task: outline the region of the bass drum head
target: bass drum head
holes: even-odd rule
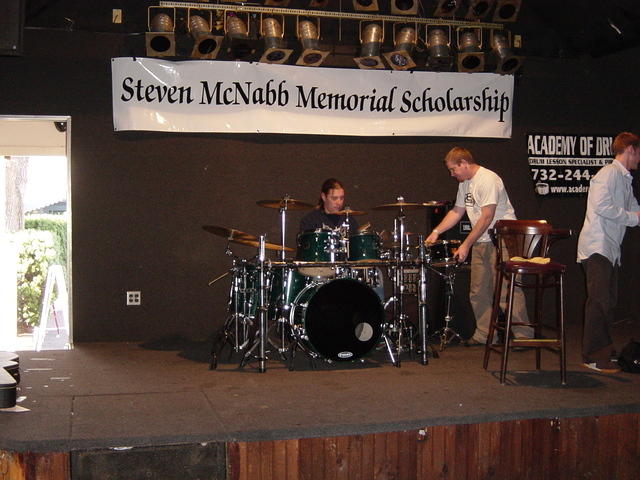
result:
[[[337,279],[320,286],[315,293],[311,290],[312,295],[308,302],[304,316],[305,331],[312,348],[326,358],[335,361],[350,361],[361,357],[371,351],[378,343],[381,337],[384,318],[384,310],[379,297],[369,286],[352,279]]]

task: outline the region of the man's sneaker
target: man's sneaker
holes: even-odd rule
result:
[[[483,346],[486,344],[483,342],[481,342],[472,337],[471,338],[464,340],[464,345],[468,347],[477,346]]]
[[[597,372],[604,373],[617,373],[621,371],[620,367],[616,364],[608,360],[601,360],[599,361],[582,363],[582,366],[586,368]]]

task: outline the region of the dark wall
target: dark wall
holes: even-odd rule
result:
[[[457,186],[441,164],[448,148],[459,144],[472,150],[480,163],[502,175],[519,218],[546,218],[556,226],[571,228],[577,235],[557,245],[554,256],[569,266],[567,286],[567,313],[570,321],[579,322],[584,297],[582,272],[575,262],[575,245],[584,214],[585,198],[535,198],[527,166],[525,134],[531,132],[614,134],[622,130],[639,131],[635,101],[636,76],[623,74],[637,61],[638,49],[599,59],[569,60],[528,60],[522,76],[517,79],[513,137],[509,140],[454,138],[376,138],[276,135],[183,135],[113,131],[111,103],[110,58],[119,54],[119,37],[77,32],[29,31],[25,34],[25,56],[0,58],[0,115],[71,115],[74,340],[78,342],[155,339],[172,333],[202,339],[219,327],[225,316],[228,283],[226,279],[209,286],[208,281],[230,268],[224,239],[203,231],[202,225],[210,224],[239,229],[255,235],[266,234],[270,242],[279,243],[279,211],[256,206],[256,200],[277,199],[286,194],[307,202],[315,202],[321,182],[332,175],[346,183],[349,206],[370,212],[362,221],[371,221],[376,230],[391,229],[394,212],[371,211],[372,206],[393,202],[400,194],[408,201],[453,200]],[[637,259],[638,246],[626,241],[624,282],[635,290],[639,284],[631,267]],[[407,230],[425,232],[425,211],[409,212]],[[288,213],[288,246],[295,246],[295,233],[302,211]],[[142,307],[125,307],[126,290],[142,290]],[[620,316],[637,317],[637,300],[624,297]],[[235,255],[253,257],[255,248],[233,245]]]

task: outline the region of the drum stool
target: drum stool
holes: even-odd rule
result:
[[[497,249],[496,262],[496,279],[492,313],[484,357],[483,368],[487,369],[490,355],[493,350],[502,355],[500,375],[500,383],[504,385],[510,349],[523,347],[536,349],[536,369],[540,370],[541,350],[546,349],[559,353],[561,382],[566,386],[566,346],[565,342],[563,282],[566,266],[558,263],[536,263],[531,260],[537,252],[542,257],[546,257],[553,234],[553,227],[544,221],[536,220],[501,220],[496,223],[491,233]],[[514,291],[516,287],[533,290],[535,299],[533,319],[528,322],[512,322]],[[549,289],[555,289],[555,325],[543,323],[543,293]],[[525,339],[511,338],[511,328],[518,325],[531,326],[534,331],[534,337]],[[503,281],[508,289],[504,324],[499,319],[500,303]],[[492,344],[495,333],[502,333],[503,343]],[[553,337],[549,338],[542,336],[542,332],[553,332]],[[515,256],[523,259],[513,260]]]

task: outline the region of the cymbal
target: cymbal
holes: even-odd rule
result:
[[[407,210],[423,208],[426,206],[422,203],[397,202],[396,203],[379,205],[371,208],[374,210],[389,210],[402,209]]]
[[[268,208],[276,208],[278,209],[283,208],[286,210],[302,210],[311,209],[315,207],[310,204],[294,199],[290,198],[286,199],[282,199],[274,200],[266,200],[256,201],[257,205]]]
[[[248,240],[252,240],[257,241],[258,239],[257,237],[236,229],[231,229],[223,227],[212,225],[203,225],[202,228],[206,231],[213,234],[223,237],[227,238],[229,240],[234,240],[240,238]]]
[[[233,240],[236,243],[249,246],[258,247],[260,243],[257,241],[243,238],[240,238]],[[269,243],[265,243],[265,250],[275,250],[282,251],[283,249],[281,245]],[[285,246],[284,251],[293,251],[293,249]]]
[[[333,213],[339,215],[344,215],[357,216],[366,214],[366,212],[362,211],[358,211],[349,208]]]
[[[440,207],[445,206],[445,202],[432,200],[432,201],[423,202],[422,205],[426,207]]]
[[[371,226],[371,224],[370,222],[366,222],[357,229],[358,232],[361,233],[368,231]]]

